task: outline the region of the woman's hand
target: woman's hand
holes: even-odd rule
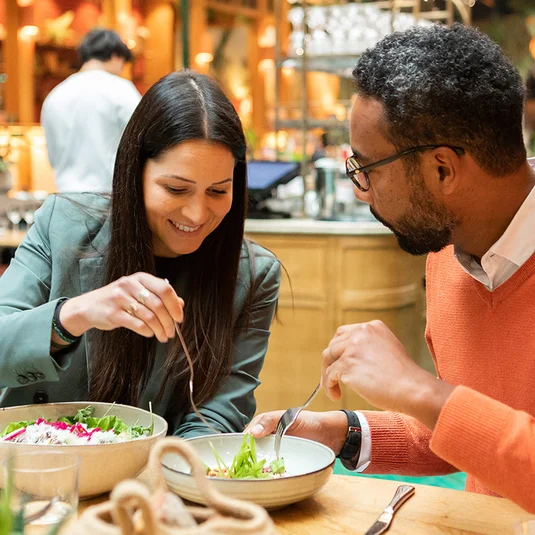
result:
[[[146,273],[142,272],[123,277],[101,288],[68,300],[60,310],[60,321],[67,331],[76,336],[80,336],[89,329],[94,328],[107,331],[123,327],[149,338],[155,336],[160,342],[165,343],[175,335],[175,321],[182,322],[184,302],[176,293],[173,288],[167,281]]]
[[[340,411],[316,412],[306,411],[302,411],[296,421],[288,431],[287,434],[319,442],[331,448],[338,455],[345,442],[348,430],[348,424],[347,417],[344,412]],[[245,430],[246,433],[250,433],[256,438],[261,438],[270,434],[275,433],[278,422],[284,411],[280,410],[261,414],[254,417]]]

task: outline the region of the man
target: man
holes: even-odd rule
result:
[[[339,399],[341,382],[383,411],[303,413],[291,433],[327,443],[348,467],[370,473],[433,475],[467,471],[467,490],[509,498],[535,514],[535,328],[535,174],[526,159],[522,136],[524,90],[519,74],[495,43],[474,29],[456,25],[451,27],[435,26],[391,34],[362,56],[354,72],[358,94],[351,115],[351,143],[354,154],[347,162],[348,175],[354,180],[356,197],[368,203],[373,214],[394,232],[401,247],[412,254],[429,254],[427,268],[427,340],[438,371],[438,378],[417,366],[388,328],[380,321],[340,327],[323,354],[322,383],[330,399]],[[257,416],[248,428],[257,438],[274,431],[281,411]]]
[[[132,61],[132,54],[116,32],[103,29],[94,29],[83,38],[78,50],[82,65],[80,71],[70,76],[53,90],[44,101],[41,118],[45,133],[49,160],[54,169],[57,189],[61,192],[76,192],[85,191],[110,192],[116,151],[123,131],[141,97],[133,84],[119,76],[126,62]]]

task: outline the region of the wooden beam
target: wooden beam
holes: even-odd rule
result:
[[[102,0],[101,4],[102,10],[102,22],[104,27],[110,29],[116,29],[117,21],[116,5],[115,0]]]
[[[260,18],[248,25],[247,30],[248,68],[250,75],[250,80],[252,104],[252,128],[257,139],[261,140],[265,127],[264,110],[265,106],[264,83],[264,78],[259,70],[260,55],[261,53],[258,43],[258,38],[263,28]],[[256,147],[251,148],[256,149]]]
[[[5,110],[10,119],[18,120],[19,106],[19,98],[18,85],[19,81],[18,38],[18,31],[20,27],[22,18],[20,9],[16,0],[6,0],[6,38],[4,42],[4,61],[6,77],[5,92]]]
[[[145,42],[145,49],[144,84],[147,89],[151,86],[163,76],[174,70],[174,11],[172,6],[168,0],[145,0],[143,3],[144,9],[145,25],[151,33]]]
[[[35,99],[35,37],[31,36],[21,35],[19,29],[18,46],[18,58],[20,67],[18,71],[19,110],[18,117],[19,122],[24,123],[33,123],[37,121],[34,115]]]
[[[205,72],[207,70],[207,66],[197,64],[195,58],[201,52],[206,52],[202,50],[203,37],[208,30],[207,27],[207,8],[208,2],[205,0],[194,0],[189,3],[189,33],[188,37],[189,41],[189,59],[190,67],[201,72]]]

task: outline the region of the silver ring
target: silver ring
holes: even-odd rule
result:
[[[147,300],[150,296],[151,295],[149,291],[144,287],[143,288],[139,294],[138,300],[141,304],[145,305]]]

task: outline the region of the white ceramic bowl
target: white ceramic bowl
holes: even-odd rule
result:
[[[41,445],[0,443],[0,466],[8,455],[47,450],[62,451],[80,456],[79,498],[85,498],[108,492],[121,480],[134,477],[143,470],[147,463],[150,450],[155,441],[166,435],[167,423],[162,417],[154,414],[154,432],[152,436],[121,443],[94,445]],[[56,419],[62,416],[73,416],[77,411],[90,405],[95,407],[95,417],[101,417],[107,412],[120,418],[128,425],[138,424],[144,426],[150,426],[150,412],[134,407],[116,404],[110,409],[112,403],[84,402],[53,403],[0,408],[0,433],[11,421],[34,420],[40,417],[47,419]],[[3,484],[3,470],[0,468],[0,488]]]
[[[285,435],[281,443],[281,455],[284,459],[288,475],[282,478],[249,480],[227,479],[214,477],[210,478],[215,488],[227,496],[239,499],[251,501],[268,509],[279,508],[312,496],[326,483],[332,473],[335,456],[331,449],[317,442]],[[165,479],[169,488],[180,496],[196,503],[204,503],[193,478],[189,473],[191,469],[184,459],[174,454],[166,454],[162,461]],[[243,441],[243,434],[233,433],[192,438],[187,441],[195,448],[201,459],[208,467],[216,466],[216,461],[210,447],[210,441],[228,467]],[[274,436],[270,435],[256,441],[257,457],[274,457]]]

